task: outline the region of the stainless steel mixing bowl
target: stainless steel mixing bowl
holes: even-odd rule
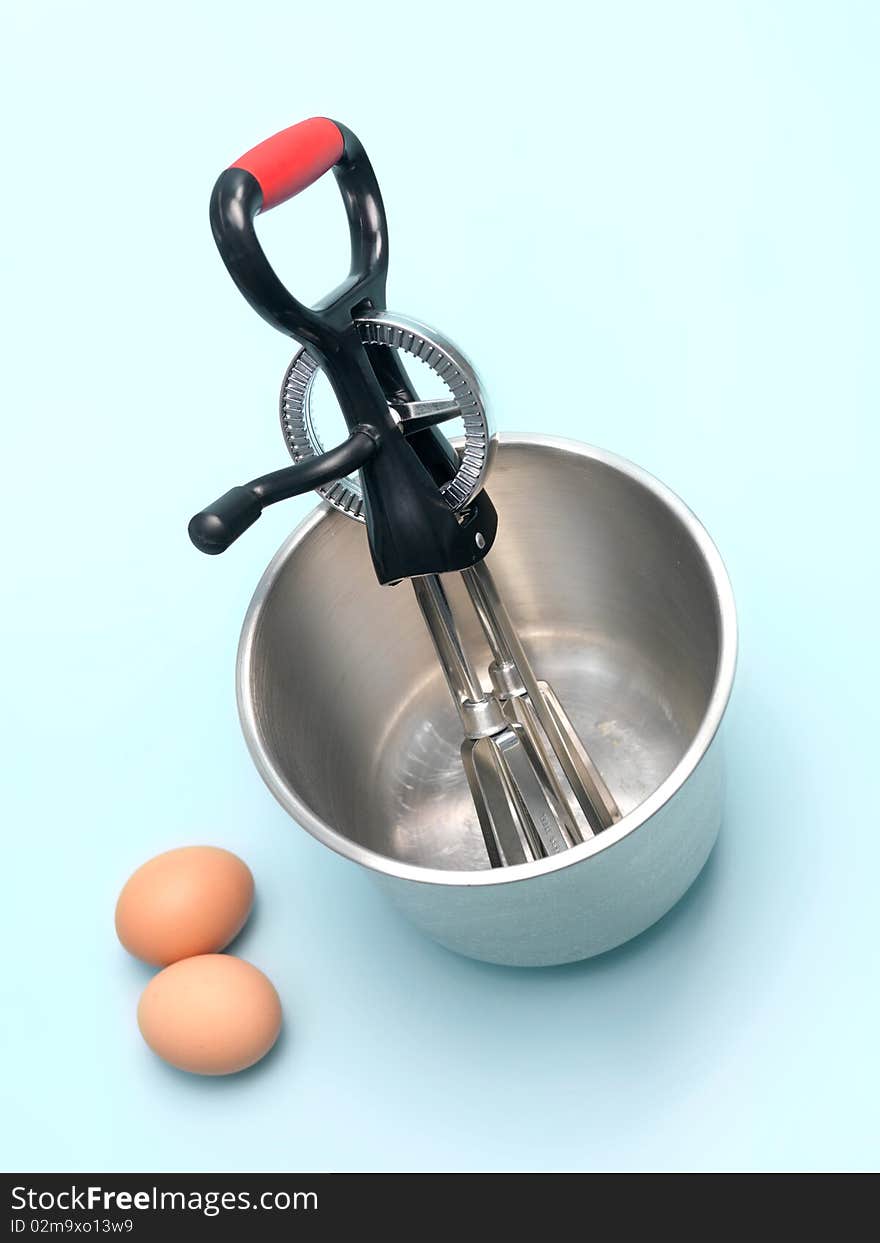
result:
[[[312,513],[287,540],[262,577],[245,620],[237,663],[239,710],[248,747],[269,788],[294,819],[326,845],[367,868],[417,926],[450,949],[484,960],[513,965],[545,965],[577,960],[608,950],[641,932],[668,911],[699,874],[716,840],[722,809],[722,767],[717,732],[728,701],[735,667],[736,627],[732,591],[718,552],[697,519],[673,493],[633,464],[596,448],[544,437],[501,437],[488,485],[501,519],[490,565],[538,674],[552,683],[625,815],[619,823],[561,855],[515,867],[490,869],[459,756],[461,726],[408,583],[380,589],[373,575],[363,526],[324,505]],[[455,574],[445,579],[467,644],[485,669],[490,657]]]

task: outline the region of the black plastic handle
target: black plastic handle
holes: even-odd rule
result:
[[[363,303],[384,308],[388,260],[387,225],[381,195],[374,171],[359,140],[346,126],[319,118],[341,138],[342,151],[332,168],[348,217],[351,251],[349,276],[312,310],[297,300],[284,286],[269,263],[255,231],[254,220],[266,203],[264,186],[247,164],[260,171],[260,166],[247,156],[220,174],[212,194],[210,212],[212,232],[223,261],[244,298],[269,324],[313,348],[323,363],[333,349],[335,333],[349,326],[355,307]]]
[[[320,457],[231,490],[189,524],[190,538],[203,552],[220,553],[258,518],[264,506],[360,469],[369,547],[380,584],[424,574],[450,572],[477,563],[491,547],[497,527],[497,513],[484,492],[474,499],[466,514],[457,515],[447,503],[441,487],[456,471],[457,456],[427,417],[402,436],[389,406],[417,399],[396,351],[368,347],[361,341],[355,320],[368,310],[384,310],[388,257],[386,217],[376,177],[360,141],[347,127],[326,118],[315,118],[280,133],[253,149],[219,176],[211,198],[211,228],[224,263],[243,296],[268,323],[307,346],[328,376],[351,434],[348,443]],[[349,224],[351,255],[349,276],[311,309],[295,299],[276,276],[256,236],[255,216],[290,198],[332,168],[341,193]]]
[[[222,553],[259,518],[265,507],[312,490],[361,468],[378,451],[379,441],[373,430],[360,427],[355,429],[344,443],[323,454],[308,458],[291,467],[276,471],[229,490],[189,521],[188,532],[192,543],[202,552],[212,555]]]

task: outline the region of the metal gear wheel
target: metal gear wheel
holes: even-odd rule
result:
[[[379,312],[355,320],[364,345],[399,349],[427,365],[447,387],[455,409],[453,417],[460,417],[464,427],[464,442],[459,452],[459,464],[456,473],[441,489],[452,510],[463,509],[480,490],[489,466],[494,440],[479,382],[470,364],[450,341],[419,322],[388,312]],[[324,447],[314,425],[311,408],[312,387],[321,365],[305,348],[294,356],[285,374],[280,397],[280,414],[283,436],[294,462],[324,452]],[[329,503],[350,517],[364,522],[362,495],[358,479],[351,476],[320,487],[318,491]],[[417,402],[395,413],[400,422],[447,403]]]

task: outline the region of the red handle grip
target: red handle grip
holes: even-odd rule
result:
[[[301,122],[279,132],[251,149],[229,167],[244,169],[255,177],[261,188],[263,199],[260,211],[267,211],[299,193],[317,180],[338,162],[344,151],[344,139],[336,125],[327,118],[315,117]]]

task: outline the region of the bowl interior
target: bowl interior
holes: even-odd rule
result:
[[[488,561],[539,676],[552,684],[624,813],[634,810],[670,775],[692,742],[709,708],[719,664],[722,622],[715,582],[690,518],[628,464],[560,444],[510,440],[500,443],[488,487],[500,515],[498,538]],[[460,759],[461,726],[408,583],[380,588],[374,578],[363,526],[329,508],[272,568],[260,588],[249,641],[242,649],[239,692],[255,735],[249,740],[274,783],[346,839],[393,861],[453,871],[484,870],[488,861]],[[457,574],[444,578],[465,642],[483,673],[491,659]]]

